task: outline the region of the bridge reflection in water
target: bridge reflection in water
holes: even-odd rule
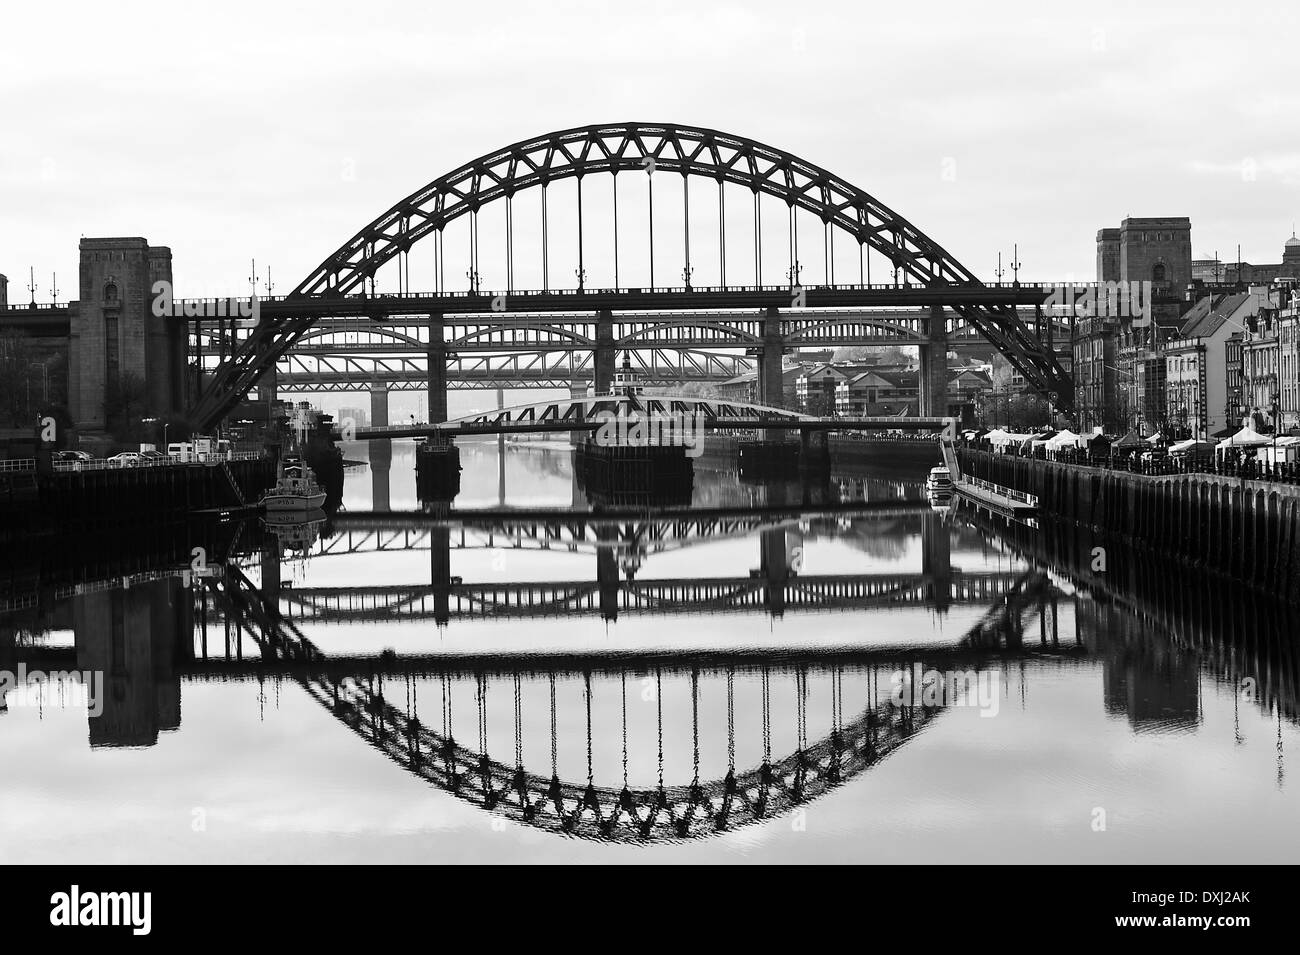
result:
[[[1233,686],[1244,676],[1263,681],[1252,706],[1297,721],[1296,659],[1281,650],[1288,617],[1260,618],[1258,606],[1198,631],[1177,613],[1196,577],[1165,574],[1166,590],[1152,593],[1139,575],[1125,574],[1128,592],[1074,575],[1058,556],[1078,548],[1048,527],[1024,534],[975,514],[955,524],[905,501],[855,509],[684,512],[615,517],[567,512],[339,516],[328,538],[304,545],[314,557],[428,548],[433,584],[341,588],[281,586],[281,542],[252,530],[214,558],[210,576],[183,578],[186,565],[172,562],[121,587],[121,577],[79,582],[45,622],[76,634],[73,647],[51,647],[5,635],[5,667],[103,669],[108,682],[104,715],[89,721],[91,745],[147,745],[180,726],[183,681],[294,682],[350,732],[423,781],[499,816],[531,827],[599,841],[667,841],[703,837],[790,812],[865,773],[936,722],[955,703],[991,705],[981,697],[922,699],[895,696],[900,673],[954,672],[1002,692],[997,704],[1010,706],[1042,668],[1102,666],[1104,705],[1135,729],[1199,726],[1201,668]],[[921,608],[943,614],[963,606],[963,626],[945,639],[889,647],[867,635],[855,645],[799,648],[597,650],[398,655],[391,652],[325,654],[305,631],[324,639],[343,620],[472,626],[475,620],[553,615],[602,617],[716,611],[770,614]],[[824,537],[844,540],[891,520],[904,520],[923,543],[921,573],[804,575],[797,548]],[[454,550],[507,546],[591,556],[594,580],[481,585],[461,582],[447,573]],[[755,542],[754,574],[670,580],[639,578],[639,563],[650,555],[728,538]],[[966,573],[951,566],[953,534],[968,548],[972,532],[1019,554],[1008,570]]]

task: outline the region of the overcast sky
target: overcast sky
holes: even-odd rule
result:
[[[501,3],[469,5],[369,2],[220,3],[201,15],[178,3],[7,5],[0,70],[0,270],[11,277],[11,301],[25,297],[29,264],[45,301],[54,270],[65,300],[75,283],[78,236],[138,235],[173,249],[179,294],[244,292],[252,256],[273,267],[277,291],[287,291],[365,223],[403,196],[469,159],[519,139],[570,126],[619,121],[675,122],[717,128],[786,149],[858,185],[914,222],[980,276],[991,279],[997,253],[1016,242],[1030,278],[1092,277],[1095,231],[1126,216],[1185,215],[1192,219],[1194,251],[1275,263],[1300,211],[1300,86],[1295,48],[1300,5],[1289,2],[1215,3],[912,3],[887,10],[861,3]]]

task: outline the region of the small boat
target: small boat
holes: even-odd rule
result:
[[[282,550],[306,553],[317,539],[326,519],[324,512],[318,509],[304,511],[268,511],[262,520],[263,525],[277,540]]]
[[[260,503],[267,511],[310,511],[320,508],[326,499],[326,492],[315,482],[314,478],[299,473],[282,472],[279,477],[275,486],[263,494]]]
[[[927,494],[941,493],[946,494],[952,493],[954,489],[951,473],[946,466],[938,466],[931,469],[927,477],[925,487]]]

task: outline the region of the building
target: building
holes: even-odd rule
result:
[[[864,370],[841,381],[836,389],[834,409],[836,413],[849,416],[870,416],[915,415],[919,406],[919,380],[915,367],[892,366]]]
[[[1257,265],[1246,262],[1225,262],[1218,258],[1194,260],[1192,264],[1192,278],[1208,284],[1269,285],[1277,278],[1300,278],[1300,239],[1294,234],[1284,244],[1281,263]]]
[[[1240,420],[1244,412],[1242,353],[1243,332],[1235,329],[1225,342],[1226,379],[1225,384],[1225,406],[1229,424]]]
[[[338,421],[341,423],[351,420],[354,426],[358,428],[369,427],[369,412],[367,408],[359,407],[340,407],[338,414]]]
[[[1117,386],[1116,351],[1118,336],[1118,318],[1098,316],[1080,319],[1076,325],[1073,349],[1073,375],[1075,386],[1076,417],[1082,430],[1100,427],[1109,432],[1118,432],[1127,417],[1127,407],[1121,407],[1120,393]]]
[[[1177,334],[1186,305],[1183,297],[1192,279],[1190,220],[1184,217],[1126,218],[1119,228],[1104,228],[1097,233],[1097,282],[1150,283],[1149,309],[1143,314],[1100,314],[1079,318],[1072,353],[1078,423],[1083,428],[1102,427],[1110,431],[1121,431],[1163,418],[1167,402],[1165,388],[1167,367],[1162,354],[1164,343]]]
[[[1265,304],[1249,320],[1242,340],[1242,380],[1243,402],[1247,413],[1254,417],[1257,430],[1271,430],[1277,424],[1280,411],[1279,342],[1280,310]],[[1252,290],[1265,302],[1266,291],[1262,286]]]
[[[1275,286],[1277,296],[1279,329],[1280,425],[1283,430],[1300,427],[1300,281],[1294,284]]]
[[[1125,218],[1118,229],[1110,228],[1100,230],[1097,235],[1097,278],[1099,282],[1119,282],[1150,281],[1156,295],[1179,297],[1192,280],[1192,257],[1189,219],[1184,217],[1157,217],[1153,218]]]
[[[1159,416],[1147,419],[1151,425],[1171,431],[1178,437],[1196,437],[1208,440],[1224,429],[1234,425],[1239,416],[1237,405],[1239,399],[1232,396],[1232,377],[1229,373],[1229,351],[1240,353],[1244,329],[1254,319],[1264,301],[1262,293],[1203,296],[1188,312],[1177,336],[1165,343],[1162,358],[1165,368],[1165,406]]]

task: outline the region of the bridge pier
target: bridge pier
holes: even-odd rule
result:
[[[439,423],[447,421],[447,350],[444,338],[443,315],[430,315],[430,341],[427,354],[428,366],[428,423]]]
[[[936,609],[941,612],[946,611],[951,604],[951,545],[948,527],[939,514],[931,512],[922,515],[922,574],[928,578],[927,586]]]
[[[370,418],[372,427],[387,427],[389,423],[389,403],[388,384],[384,381],[374,381],[370,387]],[[391,465],[392,453],[391,442],[387,439],[372,440],[368,441],[368,455],[371,468],[377,479],[376,468],[383,467],[385,478]],[[374,508],[379,509],[378,500]]]
[[[608,310],[600,310],[596,317],[596,347],[593,359],[595,377],[594,388],[594,396],[607,395],[612,385],[615,371],[616,353],[613,328],[612,313]]]
[[[596,551],[597,563],[597,576],[599,609],[602,619],[616,622],[618,614],[618,598],[620,586],[618,563],[614,546],[618,536],[616,527],[605,525],[597,529],[598,546]]]
[[[391,499],[390,495],[391,481],[391,447],[388,442],[381,442],[371,441],[372,446],[379,444],[387,446],[387,453],[381,452],[378,457],[372,453],[370,457],[370,466],[372,489],[372,509],[376,511],[386,511],[391,510]]]
[[[783,615],[785,607],[785,587],[789,577],[786,531],[784,527],[778,527],[761,532],[760,545],[760,573],[764,581],[764,603],[770,615],[778,617]]]
[[[758,362],[758,404],[781,408],[784,398],[783,373],[782,359],[784,346],[779,309],[769,306],[763,321],[763,333]]]
[[[451,583],[450,562],[450,527],[435,525],[429,529],[431,586],[434,592],[434,613],[435,623],[439,626],[444,626],[450,621],[449,600]]]
[[[947,416],[947,396],[948,374],[947,360],[948,342],[946,319],[943,306],[933,305],[925,322],[926,334],[926,343],[918,346],[919,358],[919,405],[918,412],[921,417],[932,416]]]

